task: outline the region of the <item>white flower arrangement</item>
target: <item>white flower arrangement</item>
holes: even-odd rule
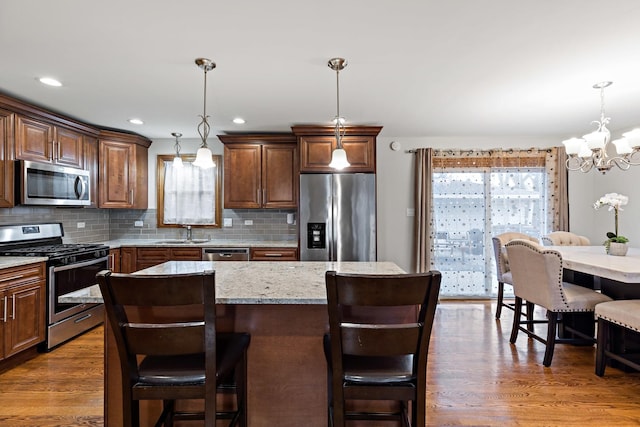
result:
[[[626,237],[618,235],[618,213],[623,210],[621,206],[628,205],[629,197],[616,193],[607,193],[595,202],[593,206],[596,210],[603,206],[608,206],[609,211],[614,211],[615,215],[615,225],[614,232],[608,232],[605,244],[608,248],[611,242],[626,243],[629,241]]]

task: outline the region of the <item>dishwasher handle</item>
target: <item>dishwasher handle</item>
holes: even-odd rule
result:
[[[249,261],[249,248],[203,248],[202,253],[202,259],[205,261]]]

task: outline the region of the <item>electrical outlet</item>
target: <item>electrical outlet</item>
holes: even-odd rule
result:
[[[85,222],[77,222],[77,227],[78,229],[82,229],[85,228]]]
[[[232,227],[232,218],[224,218],[223,221],[223,226],[226,227]]]
[[[409,217],[414,217],[415,215],[415,209],[413,208],[407,208],[406,211],[406,216]]]
[[[244,225],[253,225],[253,220],[247,219],[249,220],[244,220]]]
[[[135,221],[134,224],[135,227],[143,227],[144,224],[143,221]]]

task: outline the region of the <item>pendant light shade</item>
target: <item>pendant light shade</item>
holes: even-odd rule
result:
[[[331,163],[330,161],[329,167],[339,170],[346,168],[350,165],[347,158],[346,151],[342,148],[336,148],[332,153]]]
[[[176,141],[174,146],[176,154],[173,160],[173,166],[179,168],[183,167],[183,163],[181,158],[180,155],[180,150],[181,148],[179,142],[179,137],[183,136],[181,135],[183,134],[175,132],[171,134],[171,135],[175,137]]]
[[[196,154],[196,159],[192,164],[195,166],[206,169],[214,167],[211,150],[208,148],[207,141],[208,135],[210,131],[210,125],[208,121],[209,116],[206,113],[206,98],[207,94],[206,90],[207,86],[207,73],[216,67],[216,64],[211,60],[204,58],[197,58],[195,62],[204,72],[204,103],[203,114],[200,116],[202,120],[198,126],[198,132],[201,138],[202,143]]]
[[[328,61],[328,65],[332,70],[336,71],[336,100],[337,112],[334,119],[335,125],[334,131],[336,142],[336,149],[333,150],[332,157],[329,167],[340,170],[350,166],[347,156],[342,144],[342,138],[344,137],[346,130],[344,118],[340,116],[339,78],[339,72],[346,67],[347,61],[343,58],[333,58]]]

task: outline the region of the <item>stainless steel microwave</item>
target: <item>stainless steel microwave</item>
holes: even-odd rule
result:
[[[91,204],[90,183],[90,171],[75,168],[21,160],[19,164],[18,190],[20,195],[20,203],[27,205],[79,206],[87,206]]]

